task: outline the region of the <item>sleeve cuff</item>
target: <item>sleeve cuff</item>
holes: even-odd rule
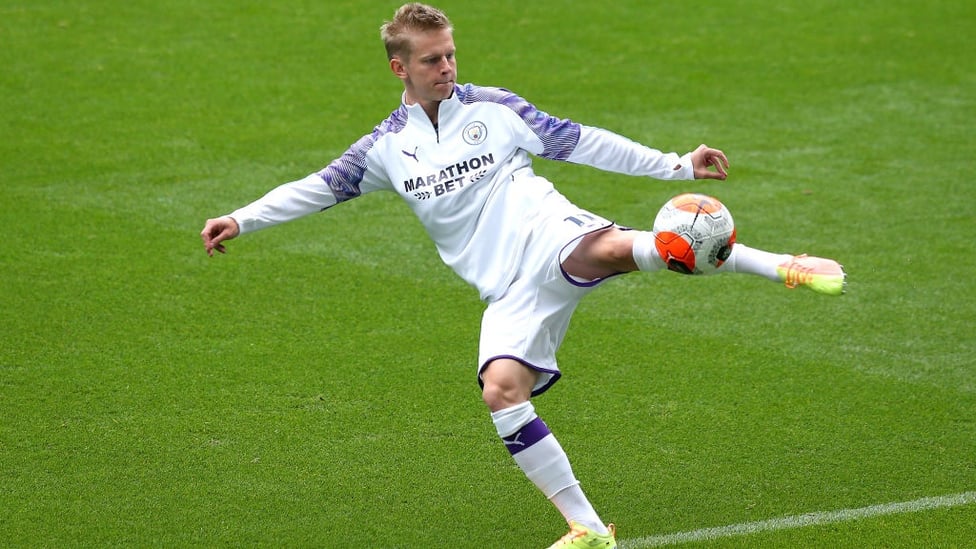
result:
[[[675,171],[675,179],[686,180],[695,180],[693,163],[691,157],[692,153],[688,152],[679,158],[679,162]]]

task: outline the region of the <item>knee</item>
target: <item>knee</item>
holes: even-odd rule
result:
[[[519,404],[528,400],[531,393],[531,388],[527,391],[509,378],[495,378],[491,381],[485,380],[482,392],[482,399],[488,408],[493,412],[507,408]]]
[[[629,231],[613,230],[608,232],[607,238],[603,239],[602,254],[605,261],[619,271],[624,272],[634,270],[633,249],[633,243],[634,235]]]
[[[536,372],[516,361],[506,359],[494,361],[487,366],[482,374],[482,399],[492,412],[507,408],[529,400],[538,376]]]
[[[494,383],[485,382],[482,391],[482,400],[491,411],[497,411],[505,408],[509,406],[508,401],[511,399],[505,396],[509,393],[502,385]]]

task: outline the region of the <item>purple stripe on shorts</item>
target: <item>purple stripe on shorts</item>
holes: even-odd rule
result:
[[[502,439],[508,449],[512,455],[516,454],[524,450],[533,445],[543,438],[549,435],[550,431],[546,424],[538,416],[514,434],[508,437]]]
[[[514,355],[496,355],[485,361],[478,369],[478,380],[479,386],[483,388],[484,384],[481,375],[484,370],[492,361],[500,359],[510,359],[518,361],[530,369],[550,375],[549,379],[545,384],[538,388],[533,390],[531,396],[534,397],[541,394],[553,386],[562,376],[561,372],[536,366],[528,362],[524,359]]]
[[[612,277],[625,273],[613,273],[607,276],[587,281],[582,281],[578,280],[571,275],[562,267],[562,263],[572,252],[584,237],[594,233],[617,225],[612,222],[608,222],[608,224],[600,226],[579,235],[563,246],[559,254],[560,270],[565,280],[572,285],[583,288],[592,288]],[[630,229],[623,228],[625,231]]]

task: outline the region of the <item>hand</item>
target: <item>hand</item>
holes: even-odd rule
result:
[[[711,148],[702,143],[696,150],[691,153],[694,175],[695,179],[714,179],[725,180],[727,176],[727,170],[729,163],[725,154],[720,150]],[[713,171],[708,168],[715,168]]]
[[[214,250],[226,254],[226,250],[222,242],[234,238],[240,234],[240,228],[236,221],[231,217],[226,216],[207,220],[205,226],[200,234],[204,244],[208,256],[213,256]]]

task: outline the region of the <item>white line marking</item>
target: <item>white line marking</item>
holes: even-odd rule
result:
[[[704,541],[778,530],[793,529],[826,524],[851,521],[872,517],[968,505],[976,503],[976,490],[957,494],[924,498],[912,501],[882,504],[859,508],[809,513],[753,522],[662,535],[658,535],[620,541],[620,549],[642,549],[700,541]]]

